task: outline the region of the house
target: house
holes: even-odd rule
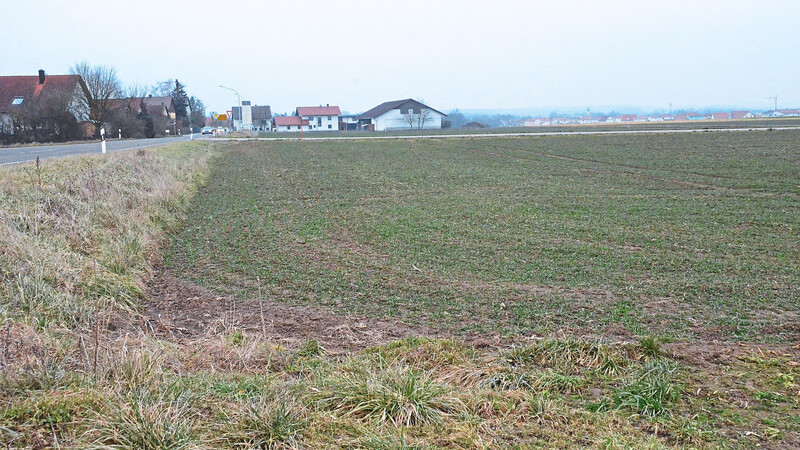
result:
[[[578,123],[581,124],[591,124],[598,123],[598,119],[596,117],[590,116],[583,116],[578,119]]]
[[[233,128],[238,131],[245,130],[268,131],[272,128],[272,116],[270,106],[264,105],[265,106],[251,105],[251,101],[242,101],[242,107],[232,106],[232,112]]]
[[[385,102],[373,108],[358,116],[359,126],[362,129],[381,131],[390,130],[415,129],[440,129],[442,125],[442,119],[447,115],[415,100],[409,98],[407,99]]]
[[[551,125],[561,125],[570,124],[575,122],[574,119],[566,117],[555,117],[550,119]]]
[[[622,120],[621,116],[609,116],[606,121],[606,123],[621,123],[622,121]]]
[[[79,124],[88,120],[88,109],[85,101],[88,90],[81,75],[47,75],[44,70],[39,70],[38,76],[0,76],[0,136],[6,136],[8,140],[12,140],[11,136],[18,136],[13,140],[42,139],[66,139],[82,137]]]
[[[675,116],[667,114],[653,114],[655,115],[649,115],[647,121],[652,122],[656,122],[671,121],[675,120]]]
[[[310,107],[296,107],[296,116],[300,117],[303,121],[307,121],[308,131],[337,131],[339,128],[339,117],[341,114],[340,107],[327,105],[326,106]]]
[[[756,116],[754,114],[749,111],[734,111],[732,112],[731,113],[731,118],[734,119],[748,119],[753,118]]]
[[[781,109],[776,112],[780,113],[781,117],[796,117],[800,116],[800,109]]]
[[[151,94],[146,97],[141,97],[141,103],[150,116],[157,115],[162,117],[166,117],[172,120],[176,120],[176,109],[172,96],[165,96],[153,97]]]
[[[309,121],[303,119],[299,116],[279,116],[273,118],[273,127],[274,131],[278,132],[301,131],[309,131]]]
[[[340,131],[351,131],[358,130],[358,115],[339,115],[339,121],[338,125]]]
[[[533,119],[528,119],[524,120],[523,125],[523,126],[527,127],[542,126],[547,126],[551,124],[551,123],[550,119],[546,118],[537,118]]]
[[[729,113],[725,112],[713,112],[715,113],[711,113],[711,119],[714,120],[729,120],[731,117]]]
[[[631,114],[626,114],[628,115],[621,115],[620,118],[620,122],[635,122],[636,120],[636,116]]]

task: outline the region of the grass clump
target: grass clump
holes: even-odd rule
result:
[[[606,399],[595,405],[594,409],[598,411],[613,409],[626,409],[631,410],[639,414],[652,417],[670,414],[670,406],[679,399],[679,392],[673,382],[673,377],[677,367],[674,363],[664,360],[654,360],[648,362],[629,377],[624,380],[622,384],[611,397]]]
[[[323,408],[342,414],[380,423],[389,423],[397,427],[439,422],[443,418],[461,409],[462,405],[461,401],[449,395],[449,388],[433,381],[427,373],[416,370],[407,366],[390,365],[377,368],[355,367],[343,373],[333,375],[327,379],[317,397],[320,404]]]
[[[188,397],[182,396],[170,400],[162,394],[152,392],[145,389],[139,389],[109,400],[106,413],[98,416],[88,434],[96,436],[93,443],[98,446],[121,449],[141,449],[145,450],[168,449],[176,450],[194,448],[198,445],[199,441],[195,433],[196,413]]]
[[[296,406],[284,401],[276,401],[263,396],[259,396],[249,400],[236,414],[227,418],[229,424],[220,440],[224,445],[240,448],[274,449],[286,446],[290,447],[298,445],[300,441],[300,433],[305,425],[305,420],[301,411]]]

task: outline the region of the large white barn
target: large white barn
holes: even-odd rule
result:
[[[386,102],[358,116],[360,129],[380,131],[411,129],[440,129],[442,125],[442,119],[447,115],[413,99],[405,99],[394,101]]]

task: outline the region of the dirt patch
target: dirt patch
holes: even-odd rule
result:
[[[398,321],[351,315],[339,315],[323,308],[282,304],[266,299],[237,300],[228,296],[219,296],[191,282],[180,279],[162,269],[150,284],[143,308],[142,326],[152,334],[174,340],[188,340],[212,333],[219,333],[228,330],[262,334],[267,340],[293,347],[307,340],[316,340],[331,354],[341,354],[381,344],[409,336],[425,336],[436,337],[437,333],[433,330],[410,326]]]

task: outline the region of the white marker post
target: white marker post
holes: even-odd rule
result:
[[[118,129],[119,137],[120,141],[122,138],[121,133],[121,129]]]
[[[193,140],[193,127],[190,126],[190,140]]]
[[[105,136],[105,129],[103,128],[102,127],[100,131],[101,139],[101,150],[103,154],[106,154],[107,153]]]

